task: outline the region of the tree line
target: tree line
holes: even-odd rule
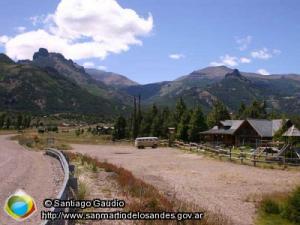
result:
[[[17,129],[17,130],[29,128],[31,125],[32,119],[31,115],[24,113],[13,114],[9,113],[0,113],[0,129]]]
[[[170,109],[169,107],[158,107],[155,103],[148,110],[141,110],[140,101],[140,97],[138,98],[134,98],[134,109],[131,117],[127,119],[120,115],[116,120],[114,126],[113,138],[118,139],[133,138],[147,136],[153,136],[165,139],[170,138],[169,128],[173,128],[174,132],[174,138],[187,142],[200,142],[200,137],[199,133],[212,127],[222,120],[233,119],[245,119],[249,118],[258,119],[269,119],[282,118],[282,115],[276,115],[272,112],[267,114],[267,107],[265,101],[253,101],[251,105],[246,106],[243,102],[240,105],[239,110],[235,113],[230,113],[225,105],[221,101],[216,101],[211,110],[206,116],[199,105],[189,109],[182,98],[179,98],[174,109]]]
[[[134,98],[134,109],[131,117],[127,119],[120,115],[116,120],[114,126],[113,138],[116,139],[133,138],[145,136],[151,136],[163,138],[165,139],[170,138],[170,129],[174,132],[173,135],[176,139],[187,141],[196,142],[200,140],[199,132],[207,130],[208,128],[207,120],[200,106],[197,106],[193,108],[189,108],[181,97],[177,102],[175,108],[171,110],[169,107],[159,107],[155,104],[146,110],[141,110],[140,100],[137,102],[136,98]]]

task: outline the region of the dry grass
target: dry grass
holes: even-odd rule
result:
[[[103,169],[107,172],[114,172],[117,176],[114,178],[122,189],[124,195],[128,195],[134,199],[136,199],[126,206],[126,210],[131,211],[154,212],[161,212],[165,211],[170,212],[199,212],[204,211],[205,213],[204,219],[200,221],[199,220],[173,221],[139,221],[138,224],[169,225],[183,224],[186,225],[194,225],[198,224],[205,225],[228,225],[232,223],[227,217],[221,214],[209,213],[195,205],[188,203],[180,201],[173,196],[172,198],[167,198],[158,190],[153,186],[147,183],[142,180],[135,177],[130,171],[107,162],[101,162],[94,158],[90,157],[86,155],[78,154],[68,152],[67,154],[71,160],[80,160],[82,165],[86,164],[91,165],[92,168],[97,167]]]
[[[49,144],[47,140],[53,137],[53,133],[50,133],[40,134],[36,132],[32,131],[30,132],[25,132],[12,138],[13,140],[17,140],[18,141],[20,145],[26,146],[26,147],[38,150],[43,150],[48,147],[52,147],[61,150],[68,150],[72,149],[70,145],[67,143],[66,142],[55,139],[54,143],[53,144]]]
[[[12,138],[15,140],[18,140],[20,144],[33,149],[42,150],[48,147],[52,147],[61,150],[72,150],[70,144],[87,144],[91,145],[106,144],[112,145],[111,144],[119,145],[118,144],[124,145],[124,144],[128,145],[132,145],[132,143],[127,141],[123,141],[113,142],[110,135],[94,135],[90,133],[85,131],[84,133],[77,136],[75,130],[71,130],[68,132],[63,132],[61,131],[57,133],[55,132],[43,133],[39,133],[35,130],[26,130]],[[47,141],[48,138],[54,138],[54,144],[48,145]],[[12,132],[11,130],[12,134],[17,134],[17,131]],[[6,132],[5,132],[2,134],[11,134]]]
[[[256,204],[258,211],[258,217],[256,223],[259,225],[267,225],[271,224],[286,225],[294,225],[299,224],[300,220],[299,206],[300,204],[300,186],[291,192],[279,192],[268,194],[262,196],[261,201]]]

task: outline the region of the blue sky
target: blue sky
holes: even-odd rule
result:
[[[119,0],[81,0],[29,0],[25,1],[17,0],[1,0],[0,5],[0,52],[6,52],[13,58],[29,57],[34,48],[47,47],[62,52],[69,58],[74,58],[79,64],[96,67],[123,74],[140,83],[147,83],[173,79],[209,65],[225,65],[245,71],[258,72],[265,74],[282,73],[300,73],[300,3],[296,0],[253,0],[249,1],[229,0]],[[83,14],[71,12],[76,12],[78,3]],[[130,9],[130,19],[126,18],[129,13],[126,9]],[[117,13],[113,17],[111,12]]]

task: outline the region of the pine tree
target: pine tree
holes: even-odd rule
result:
[[[161,129],[161,137],[166,138],[170,137],[169,136],[170,119],[170,116],[171,114],[168,107],[165,107],[162,113],[162,119],[161,124],[162,122]]]
[[[11,124],[11,120],[10,117],[7,117],[6,122],[6,129],[10,129]]]
[[[126,125],[127,127],[126,119],[124,117],[120,116],[119,116],[116,121],[114,127],[113,138],[119,140],[119,139],[123,139],[126,138]]]
[[[244,102],[241,102],[240,107],[238,111],[238,115],[236,116],[240,119],[245,119],[244,116],[246,108],[246,104],[245,106]]]
[[[218,101],[214,104],[212,111],[208,114],[207,122],[209,127],[211,127],[217,124],[219,121],[224,120],[230,119],[230,115],[226,107],[222,102]]]
[[[4,126],[5,119],[6,115],[3,113],[2,115],[1,113],[0,120],[0,128],[1,130]]]
[[[177,127],[177,125],[179,121],[181,121],[182,116],[183,116],[187,109],[186,105],[182,98],[180,98],[177,102],[176,104],[174,116],[174,120],[173,122],[176,129]]]
[[[195,108],[192,114],[189,126],[189,140],[192,142],[199,142],[200,140],[200,132],[203,131],[207,130],[207,126],[205,118],[200,107],[199,106]]]
[[[139,132],[139,124],[137,116],[137,108],[136,97],[134,97],[134,109],[133,113],[132,126],[132,136],[134,139],[138,136]]]
[[[177,139],[181,140],[185,142],[187,142],[189,139],[188,130],[189,132],[189,125],[190,117],[189,112],[185,112],[181,117],[180,123],[178,124],[177,129],[177,136],[176,134]]]
[[[266,108],[266,104],[265,102],[261,102],[254,100],[251,105],[245,109],[244,114],[244,118],[262,119],[266,119],[268,115],[267,114]]]
[[[21,129],[22,127],[23,122],[23,118],[22,114],[18,114],[17,119],[16,125],[16,129]]]

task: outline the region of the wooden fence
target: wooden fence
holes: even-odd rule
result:
[[[227,149],[223,148],[204,144],[190,143],[186,143],[178,141],[175,141],[174,144],[175,147],[195,152],[212,154],[221,158],[225,158],[231,161],[237,161],[243,164],[249,164],[255,166],[259,163],[264,164],[276,164],[284,167],[289,166],[300,166],[300,158],[286,158],[283,156],[276,156],[276,154],[270,155],[272,154],[258,154],[249,152],[242,149],[235,149],[231,148]]]

